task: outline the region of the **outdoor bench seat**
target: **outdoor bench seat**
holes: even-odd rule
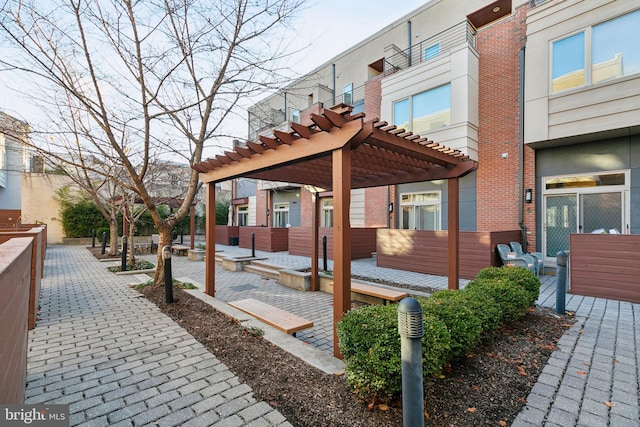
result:
[[[370,285],[356,282],[351,282],[351,292],[357,293],[365,295],[372,296],[384,300],[386,304],[386,302],[392,301],[394,302],[399,301],[408,296],[407,292],[403,292],[385,288]],[[333,282],[329,282],[329,286],[333,286]]]
[[[187,252],[190,248],[188,246],[176,244],[171,246],[172,252],[178,255],[179,256],[187,256]]]
[[[238,309],[286,333],[295,335],[296,332],[313,326],[313,322],[278,308],[252,298],[229,302],[229,305]]]

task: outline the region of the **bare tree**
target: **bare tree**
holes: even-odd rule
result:
[[[174,214],[164,219],[160,216],[146,178],[154,158],[180,158],[190,165],[201,162],[205,145],[215,145],[224,120],[235,113],[234,109],[240,101],[281,83],[279,72],[287,50],[279,32],[305,0],[155,0],[145,1],[123,0],[52,0],[48,2],[33,0],[4,0],[0,9],[0,27],[6,48],[0,61],[2,68],[20,72],[30,76],[37,89],[29,94],[35,102],[57,107],[48,117],[57,125],[56,131],[78,134],[77,146],[85,158],[92,157],[126,171],[129,187],[138,194],[151,214],[160,235],[160,247],[171,243],[173,229],[188,213],[198,187],[198,173],[192,170],[182,204]],[[159,249],[155,281],[162,281],[162,257]],[[69,127],[70,122],[82,123],[74,129]]]

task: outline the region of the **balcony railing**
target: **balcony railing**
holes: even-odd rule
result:
[[[476,31],[470,23],[465,20],[439,33],[412,46],[408,49],[404,50],[385,59],[384,71],[385,75],[393,73],[424,62],[434,60],[442,55],[447,54],[455,47],[467,42],[472,48],[476,49]]]

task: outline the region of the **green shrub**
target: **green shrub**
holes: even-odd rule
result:
[[[524,289],[529,294],[528,302],[528,306],[533,307],[539,295],[540,287],[540,280],[535,274],[525,268],[503,267],[488,267],[479,272],[476,278],[479,279],[500,279],[504,278],[511,282],[516,284]]]
[[[109,227],[100,227],[96,229],[96,238],[101,241],[103,232],[106,232],[107,241],[108,243],[110,235],[110,231]]]
[[[446,326],[450,335],[450,347],[448,359],[463,357],[476,345],[479,340],[482,333],[481,322],[472,309],[468,307],[463,299],[458,297],[436,298],[433,295],[429,298],[419,298],[424,313],[435,317],[441,320]]]
[[[523,316],[529,306],[530,296],[523,288],[505,278],[501,279],[477,279],[468,283],[465,292],[479,296],[483,295],[488,296],[493,299],[499,308],[501,315],[501,322],[511,322]]]
[[[397,318],[397,304],[383,306],[374,305],[351,311],[345,314],[338,326],[339,345],[345,362],[347,383],[364,398],[385,399],[393,396],[400,392],[402,387],[401,371],[402,371],[400,340]],[[438,374],[446,361],[446,357],[449,347],[449,334],[445,325],[435,317],[424,316],[424,333],[422,341],[423,371],[426,378]]]
[[[500,324],[502,316],[499,308],[496,302],[490,296],[479,293],[474,293],[455,290],[442,290],[433,294],[430,298],[439,299],[457,299],[468,308],[472,310],[475,316],[479,319],[482,332],[490,332],[498,328]]]
[[[96,204],[88,200],[82,200],[75,204],[68,204],[62,209],[61,216],[63,229],[66,237],[72,238],[87,237],[91,237],[93,230],[102,227],[108,227],[108,224]]]

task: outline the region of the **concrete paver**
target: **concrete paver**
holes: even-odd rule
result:
[[[152,423],[162,426],[182,425],[198,418],[198,425],[214,425],[226,417],[241,417],[249,414],[264,426],[286,425],[286,419],[268,404],[254,400],[250,386],[242,385],[231,371],[184,330],[128,286],[132,278],[108,273],[105,264],[97,261],[84,247],[50,246],[47,253],[42,291],[40,322],[29,334],[28,376],[25,403],[70,403],[70,425],[144,425]],[[189,377],[201,367],[210,374],[194,380]],[[198,404],[201,411],[199,418],[191,407]],[[254,407],[259,408],[252,412],[247,410]]]
[[[112,275],[83,248],[51,246],[48,251],[42,295],[42,319],[30,334],[29,370],[26,403],[71,403],[72,425],[203,425],[290,425],[284,416],[264,402],[255,402],[250,389],[211,354],[154,306],[127,287],[130,278]],[[566,309],[575,313],[577,323],[564,334],[527,399],[527,404],[514,421],[513,426],[640,426],[640,373],[639,368],[640,304],[567,294]],[[321,292],[302,292],[282,286],[275,280],[244,272],[231,272],[216,268],[216,298],[212,299],[199,291],[192,292],[216,307],[224,309],[224,302],[245,298],[255,298],[314,321],[314,327],[298,333],[302,348],[315,348],[331,354],[333,346],[332,296]],[[352,274],[388,281],[440,289],[447,288],[447,278],[377,267],[373,259],[352,261]],[[185,277],[201,286],[204,282],[204,262],[175,256],[172,260],[173,277]],[[310,267],[310,258],[291,256],[286,252],[270,253],[257,251],[256,256],[267,257],[269,263],[293,268]],[[538,305],[555,307],[555,276],[543,276]],[[250,250],[220,245],[226,256],[247,255]],[[141,257],[153,261],[155,255]],[[468,282],[461,279],[461,288]]]

